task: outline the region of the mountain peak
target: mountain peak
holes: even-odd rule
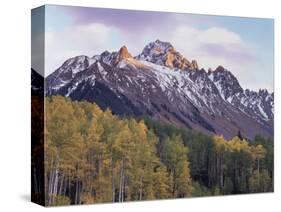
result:
[[[166,49],[174,48],[170,42],[168,42],[162,41],[158,39],[156,40],[155,41],[150,43],[150,44],[155,45],[159,47],[161,46],[165,48]]]
[[[129,52],[126,46],[124,46],[126,45],[122,46],[118,52],[118,54],[116,59],[115,64],[117,64],[124,59],[132,58],[132,56]]]
[[[199,68],[198,64],[196,60],[192,60],[190,68],[192,70],[199,70]]]
[[[129,52],[126,46],[125,45],[120,48],[119,53],[120,57],[124,58],[122,59],[127,58],[132,58],[132,56]]]
[[[149,53],[151,55],[156,55],[165,54],[170,51],[175,51],[173,46],[168,42],[160,41],[158,38],[156,41],[152,42],[145,46],[144,51],[143,49],[142,53]]]
[[[213,71],[213,69],[212,68],[208,68],[208,72],[207,72],[209,76]]]
[[[268,90],[266,89],[259,89],[259,92],[258,90],[259,95],[264,96],[268,96],[269,94]]]
[[[141,54],[136,57],[136,58],[140,60],[144,60],[150,62],[160,65],[168,67],[172,69],[178,69],[183,70],[187,69],[192,70],[198,70],[199,68],[197,63],[194,59],[191,63],[185,57],[175,50],[171,43],[162,41],[161,42],[158,38],[157,40],[146,45]]]
[[[225,71],[225,68],[221,65],[219,65],[215,70],[215,72],[220,72]]]
[[[87,68],[92,65],[95,60],[94,59],[84,55],[81,55],[77,56],[70,58],[63,63],[55,72],[57,72],[61,75],[65,75],[63,74],[70,75],[74,75],[81,71],[85,70]]]
[[[223,99],[227,100],[227,99],[232,97],[236,94],[244,92],[243,91],[243,89],[240,84],[236,77],[229,71],[222,66],[220,65],[213,71],[209,71],[208,74],[209,77],[214,83],[218,89]]]

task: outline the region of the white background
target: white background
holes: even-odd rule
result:
[[[15,1],[1,1],[0,14],[0,93],[0,193],[0,211],[35,211],[44,210],[43,207],[34,204],[29,201],[30,195],[30,9],[43,4],[59,4],[119,8],[166,11],[209,14],[241,16],[275,18],[275,142],[275,194],[246,195],[219,197],[200,198],[176,200],[141,202],[133,203],[93,205],[51,208],[51,210],[67,211],[112,211],[116,212],[121,211],[173,211],[231,211],[277,211],[281,201],[280,174],[281,155],[280,134],[280,91],[281,87],[280,64],[281,58],[280,49],[281,5],[278,5],[279,0],[195,0],[81,0],[35,0],[29,1],[23,0]]]

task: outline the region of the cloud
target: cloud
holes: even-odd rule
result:
[[[96,53],[100,53],[106,50],[111,50],[112,46],[111,44],[112,40],[112,36],[118,32],[118,30],[114,28],[108,27],[102,24],[96,23],[93,23],[85,25],[79,25],[67,27],[60,31],[50,31],[46,33],[46,67],[46,74],[48,75],[60,66],[66,59],[79,55],[86,55],[91,56]]]
[[[156,26],[161,27],[165,24],[169,23],[172,24],[174,20],[174,13],[162,12],[153,12],[136,10],[116,9],[93,8],[79,7],[64,7],[63,12],[71,16],[76,24],[86,24],[94,22],[98,22],[103,24],[107,26],[112,26],[120,28],[128,33],[141,33],[145,28],[150,27],[154,27]]]
[[[228,65],[226,64],[218,64],[218,61],[226,61],[238,63],[242,64],[249,63],[255,60],[256,56],[253,47],[248,44],[237,34],[224,28],[219,28],[197,29],[192,27],[184,26],[179,26],[171,33],[170,38],[170,42],[181,52],[187,57],[197,59],[198,61],[205,57],[211,58],[210,63],[201,65],[206,66],[214,67],[218,65]]]
[[[198,35],[198,40],[202,42],[203,43],[222,44],[238,44],[242,42],[242,41],[239,35],[235,33],[224,28],[212,27],[214,28],[209,28],[206,30],[198,30],[199,34]]]

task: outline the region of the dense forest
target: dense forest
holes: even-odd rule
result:
[[[45,155],[44,186],[45,193],[44,200],[46,205],[82,204],[108,202],[121,202],[126,201],[177,198],[262,192],[273,192],[273,141],[258,136],[252,141],[245,140],[239,135],[228,141],[221,136],[208,136],[191,130],[178,128],[174,126],[157,122],[145,117],[141,118],[121,117],[113,115],[109,109],[102,111],[97,105],[85,101],[77,102],[64,97],[54,96],[45,98],[45,117],[39,117],[45,119],[46,124],[44,130],[45,141],[44,146]],[[36,175],[32,181],[38,182],[40,176]],[[40,193],[42,189],[35,186],[34,191]]]

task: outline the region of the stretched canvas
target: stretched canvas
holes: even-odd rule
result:
[[[249,18],[131,10],[46,5],[32,10],[32,65],[31,70],[32,82],[31,90],[32,100],[32,201],[45,206],[51,206],[167,199],[269,192],[273,192],[274,169],[273,161],[274,113],[274,45],[273,41],[274,23],[273,19]]]

